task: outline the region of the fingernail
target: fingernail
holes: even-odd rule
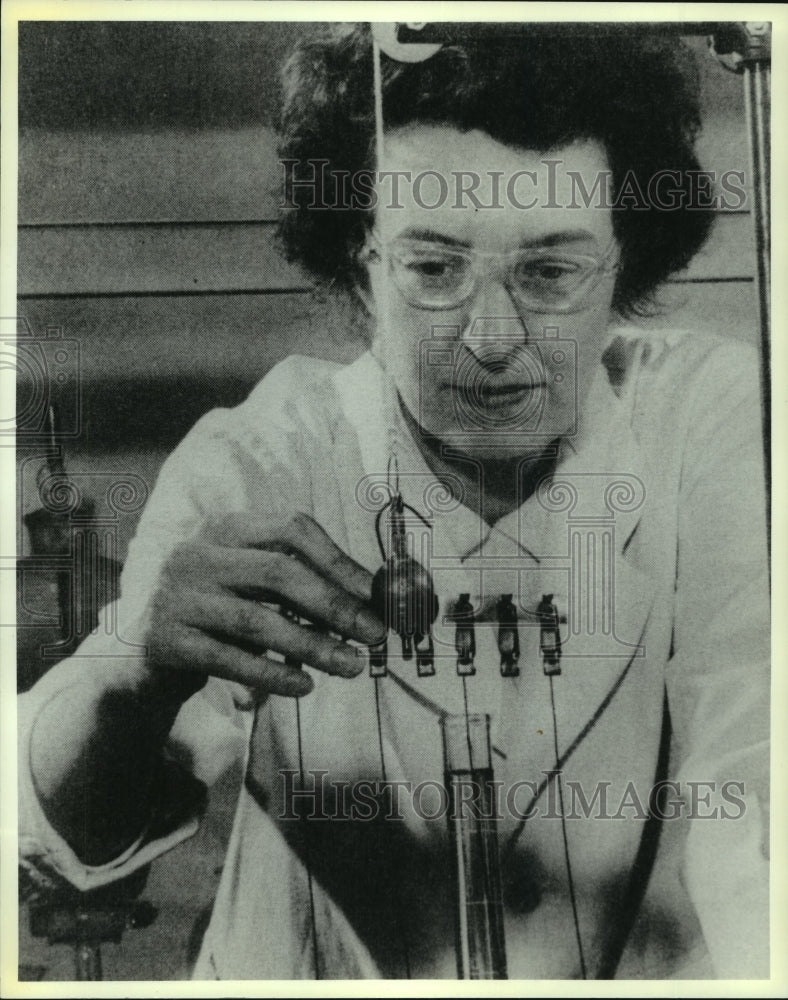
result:
[[[369,644],[376,644],[382,641],[385,631],[384,625],[372,612],[365,608],[361,608],[357,613],[355,619],[355,629],[359,637]]]
[[[330,659],[332,671],[347,677],[355,677],[360,673],[364,665],[364,658],[351,647],[343,644],[336,647],[331,654]]]

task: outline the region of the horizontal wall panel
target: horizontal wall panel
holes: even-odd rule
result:
[[[26,322],[34,338],[44,336],[48,327],[60,328],[62,338],[70,342],[69,351],[79,358],[79,382],[92,383],[105,380],[186,377],[209,381],[214,377],[239,380],[248,385],[258,380],[274,363],[295,352],[347,361],[358,353],[364,332],[359,324],[357,312],[336,298],[322,301],[311,295],[208,296],[204,297],[158,297],[103,299],[81,298],[49,300],[29,299],[19,302],[20,326]]]
[[[79,370],[76,376],[81,384],[111,380],[180,377],[206,381],[217,377],[253,385],[274,363],[295,352],[347,362],[363,348],[365,330],[356,310],[338,298],[322,302],[310,296],[267,296],[159,297],[104,299],[25,300],[19,306],[19,318],[27,322],[34,336],[44,336],[47,327],[59,327],[63,338],[75,344]],[[662,315],[648,321],[648,325],[685,326],[756,342],[755,288],[752,282],[734,282],[719,284],[667,285],[661,292]]]
[[[757,320],[755,286],[753,282],[734,282],[725,283],[671,284],[662,289],[659,296],[660,314],[643,322],[646,328],[671,327],[709,333],[757,344],[760,336]]]
[[[278,161],[275,136],[271,129],[260,126],[232,129],[90,132],[55,132],[33,129],[19,131],[19,223],[53,223],[275,220],[284,201],[284,169]],[[709,120],[697,144],[702,167],[714,173],[718,186],[728,174],[728,183],[749,192],[750,176],[744,121],[737,109],[720,109]],[[734,195],[725,195],[728,207],[751,208],[749,194],[742,204]],[[733,170],[744,177],[731,176]]]
[[[211,293],[228,291],[257,292],[308,290],[311,286],[309,279],[284,261],[275,248],[272,226],[265,225],[146,226],[83,226],[21,228],[18,242],[18,295],[85,295],[150,293]]]
[[[165,220],[183,221],[275,219],[282,201],[283,173],[278,163],[273,132],[263,126],[232,129],[136,131],[50,131],[38,129],[19,130],[19,223],[149,222]]]
[[[278,168],[273,131],[267,126],[276,110],[275,67],[297,35],[311,26],[194,24],[156,26],[151,40],[146,24],[63,24],[31,25],[20,40],[19,220],[23,222],[147,221],[273,218],[281,201],[282,171]],[[719,177],[730,170],[744,171],[749,181],[742,78],[725,70],[709,52],[704,38],[689,39],[699,64],[703,125],[698,144],[701,164]],[[96,50],[86,40],[97,31],[101,40]],[[85,51],[102,51],[102,60],[80,56]],[[168,30],[175,33],[175,40],[164,45]],[[131,58],[136,51],[145,51],[145,60]],[[128,66],[128,73],[117,73],[117,66]],[[191,105],[193,113],[184,118],[183,110]]]
[[[32,227],[19,230],[19,294],[24,296],[117,295],[164,293],[171,294],[213,294],[227,292],[266,292],[308,290],[312,280],[298,268],[287,264],[276,250],[272,224],[227,224],[203,225],[135,225]],[[719,214],[710,241],[679,280],[753,277],[755,269],[752,218],[745,214]]]
[[[748,214],[718,213],[715,218],[714,226],[706,244],[699,252],[685,271],[676,275],[675,280],[680,281],[688,279],[712,279],[752,278],[756,272],[753,224],[752,217]]]
[[[175,123],[199,126],[273,121],[279,104],[278,70],[296,40],[312,34],[316,26],[308,22],[82,21],[21,21],[19,35],[19,113],[22,124],[52,127],[130,124],[138,128]],[[741,78],[723,69],[709,50],[705,37],[694,36],[685,40],[697,53],[705,107],[711,110],[741,99]],[[671,35],[670,43],[677,47],[681,42]]]
[[[296,39],[312,27],[295,22],[205,21],[42,20],[21,20],[19,27],[19,121],[54,128],[83,123],[89,127],[131,124],[139,128],[176,123],[201,127],[217,124],[270,122],[279,102],[278,69]]]
[[[359,341],[338,341],[335,351],[325,339],[320,347],[310,350],[305,330],[260,344],[241,334],[241,325],[231,325],[221,338],[222,351],[216,348],[198,365],[191,363],[185,345],[175,346],[174,337],[158,341],[153,348],[163,360],[149,366],[149,373],[107,367],[102,377],[96,377],[100,354],[87,339],[82,341],[82,365],[95,376],[79,381],[81,401],[79,433],[73,438],[73,448],[105,451],[119,447],[172,447],[204,412],[216,406],[230,406],[240,403],[273,363],[292,352],[331,355],[342,360],[352,360],[364,347]],[[679,328],[699,333],[709,332],[757,343],[749,286],[729,284],[712,293],[706,286],[687,286],[684,300],[676,298],[662,315],[642,323],[644,329]],[[18,390],[18,404],[25,404],[31,388],[23,383]],[[211,371],[207,363],[212,355],[216,365]],[[63,412],[70,413],[68,401],[64,401]]]

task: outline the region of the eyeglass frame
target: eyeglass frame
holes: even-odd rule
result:
[[[498,260],[500,269],[502,263],[522,259],[522,255],[528,253],[528,247],[506,252],[476,250],[472,247],[448,245],[435,241],[397,237],[387,245],[375,230],[370,230],[369,235],[383,252],[389,249],[388,263],[393,274],[396,287],[410,305],[425,311],[446,312],[459,308],[471,299],[477,292],[481,278],[488,275],[488,270],[482,271],[478,263],[479,259]],[[457,301],[444,306],[434,305],[425,305],[409,296],[397,283],[390,251],[392,246],[398,243],[440,248],[465,257],[471,261],[474,274],[474,281],[469,293]],[[568,257],[594,263],[595,272],[591,279],[593,283],[587,288],[584,296],[579,304],[573,304],[570,308],[540,307],[524,302],[508,280],[502,282],[508,294],[528,311],[540,314],[566,315],[580,313],[589,307],[589,300],[604,278],[616,273],[620,268],[620,260],[611,260],[619,247],[614,237],[600,258],[592,254],[569,252]],[[372,247],[366,245],[356,256],[361,263],[383,262],[385,258]],[[536,260],[555,252],[556,247],[540,247],[532,251]]]

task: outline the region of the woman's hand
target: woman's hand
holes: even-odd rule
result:
[[[85,863],[98,866],[122,854],[149,820],[163,745],[183,702],[202,687],[211,674],[276,694],[299,697],[313,689],[312,678],[294,664],[306,663],[329,674],[350,677],[358,675],[367,661],[360,651],[328,634],[333,632],[369,645],[382,639],[383,627],[368,607],[372,576],[340,550],[311,517],[298,514],[286,521],[231,515],[171,551],[162,569],[149,608],[146,663],[140,675],[136,662],[130,673],[110,663],[109,670],[86,670],[77,658],[72,665],[74,679],[46,702],[36,716],[30,732],[30,768],[37,797],[50,823]],[[307,628],[262,605],[262,601],[285,605],[314,625]],[[294,665],[274,661],[264,655],[266,650],[286,655]]]
[[[210,674],[281,695],[300,697],[313,689],[313,680],[299,668],[265,657],[265,651],[273,651],[333,675],[355,677],[367,662],[358,649],[329,635],[335,633],[368,645],[382,640],[384,628],[368,606],[372,575],[338,548],[316,521],[302,513],[274,524],[270,519],[232,513],[191,540],[175,547],[164,566],[153,598],[147,639],[150,665],[157,671],[179,672],[187,694],[200,689]],[[306,628],[260,602],[281,604],[313,624]]]

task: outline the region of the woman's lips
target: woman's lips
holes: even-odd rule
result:
[[[545,382],[537,383],[520,383],[508,385],[496,386],[481,386],[480,393],[482,396],[501,397],[516,395],[541,389],[545,387]]]
[[[537,393],[541,393],[546,387],[546,383],[542,381],[536,383],[525,383],[521,382],[497,385],[484,384],[472,385],[452,383],[450,388],[453,393],[464,396],[468,400],[494,408],[508,406],[522,402]]]
[[[502,410],[513,408],[520,410],[524,406],[528,406],[545,388],[544,383],[483,390],[480,395],[483,405],[489,409],[494,410],[498,409]]]

